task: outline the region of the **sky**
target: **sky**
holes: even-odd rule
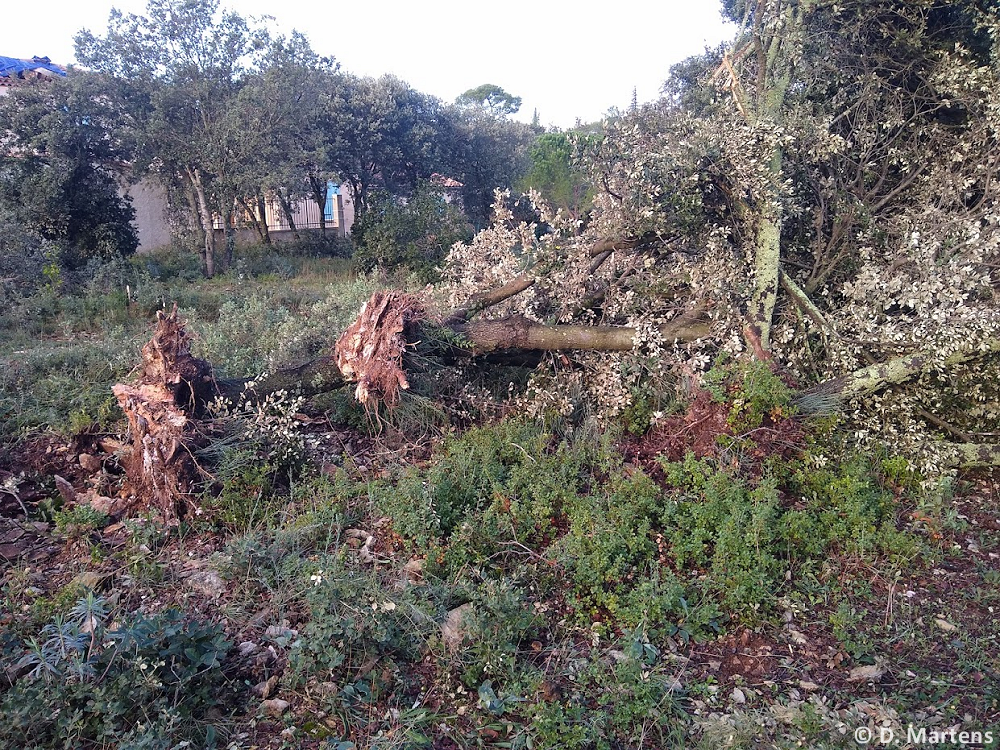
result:
[[[222,0],[221,5],[245,16],[271,15],[279,31],[299,30],[306,35],[317,53],[334,57],[345,71],[369,77],[392,73],[421,91],[451,102],[464,91],[486,83],[498,85],[524,101],[516,119],[529,121],[536,110],[542,125],[562,127],[599,120],[610,108],[627,109],[635,92],[639,103],[655,100],[672,64],[730,38],[735,30],[721,21],[716,0],[607,0],[601,3],[559,0],[491,4],[467,0],[375,0],[320,3],[315,0]],[[61,64],[74,63],[73,37],[82,27],[103,34],[111,7],[143,15],[146,0],[57,0],[42,9],[30,2],[8,3],[0,17],[0,55],[21,58],[44,55]]]

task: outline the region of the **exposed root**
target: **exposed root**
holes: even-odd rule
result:
[[[190,352],[190,337],[178,319],[176,304],[169,314],[157,312],[157,324],[153,337],[142,349],[142,367],[136,384],[116,384],[112,390],[129,421],[132,452],[125,459],[127,476],[140,497],[148,498],[168,522],[185,515],[194,505],[191,494],[200,472],[188,449],[190,438],[190,415],[195,414],[214,393],[212,370],[207,362],[194,358]]]
[[[345,379],[357,382],[355,393],[357,400],[367,408],[380,401],[391,407],[398,403],[400,390],[409,389],[409,383],[402,366],[403,355],[409,344],[407,337],[423,317],[423,308],[413,296],[397,291],[375,292],[363,306],[356,321],[345,331],[336,344],[336,362]]]

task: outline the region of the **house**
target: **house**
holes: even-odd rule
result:
[[[127,190],[135,212],[134,224],[139,238],[139,252],[156,250],[168,246],[172,240],[172,231],[168,216],[168,203],[166,191],[156,181],[145,179]],[[264,219],[272,242],[295,240],[307,233],[318,233],[321,229],[319,208],[315,201],[306,197],[299,198],[292,205],[292,218],[296,227],[292,229],[276,198],[268,197],[265,201]],[[354,203],[345,187],[329,182],[324,215],[327,233],[345,238],[350,233],[354,218]],[[251,244],[259,240],[252,226],[252,218],[241,211],[235,215],[236,242]],[[215,214],[213,224],[217,241],[221,244],[225,239],[225,223],[221,216]]]
[[[66,71],[62,66],[54,65],[48,57],[35,57],[27,59],[0,56],[0,96],[6,95],[12,87],[17,85],[21,81],[33,78],[49,79],[66,76]]]
[[[139,239],[139,251],[152,251],[172,244],[173,232],[169,219],[167,191],[154,179],[145,179],[123,191],[131,198],[135,214],[134,223]],[[294,232],[276,200],[266,200],[265,219],[272,241],[294,239],[303,232],[318,232],[320,228],[319,206],[313,201],[303,197],[296,201],[291,212],[295,227]],[[11,89],[26,80],[34,78],[49,80],[67,75],[67,70],[62,66],[52,63],[48,57],[35,57],[28,59],[0,56],[0,96],[8,94]],[[350,233],[354,217],[354,204],[349,194],[341,190],[341,186],[331,182],[328,187],[328,195],[324,212],[325,223],[330,233],[343,237]],[[237,228],[237,240],[253,242],[257,239],[252,229],[246,228],[247,222],[241,221]],[[220,218],[214,227],[220,236],[224,234],[222,222]]]
[[[292,239],[304,231],[321,230],[319,205],[312,198],[301,197],[292,203],[291,212],[291,223],[276,197],[268,196],[264,203],[264,220],[272,240],[277,241]],[[349,234],[354,220],[354,205],[347,188],[330,180],[327,184],[327,195],[323,213],[323,222],[330,233],[343,237]],[[260,220],[259,212],[255,211],[254,216],[244,215],[237,215],[238,238],[253,240],[253,230],[246,228],[255,219]],[[215,216],[214,227],[218,232],[224,229],[223,217]]]

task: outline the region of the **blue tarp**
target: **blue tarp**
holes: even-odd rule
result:
[[[20,77],[24,72],[34,70],[40,68],[61,76],[65,76],[66,72],[58,66],[52,64],[49,58],[45,57],[36,57],[29,59],[21,59],[3,56],[0,56],[0,76],[7,77]]]

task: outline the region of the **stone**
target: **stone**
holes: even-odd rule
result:
[[[885,668],[881,664],[877,663],[874,665],[869,665],[857,667],[850,670],[848,680],[853,682],[870,681],[876,681],[880,679],[885,672]]]
[[[76,493],[71,483],[64,478],[58,475],[52,475],[58,491],[64,502],[72,504],[76,501]]]
[[[424,564],[422,559],[414,559],[406,563],[402,568],[403,574],[403,579],[404,583],[408,583],[413,585],[417,585],[423,583],[423,566]]]
[[[102,468],[102,461],[97,456],[86,453],[79,454],[78,460],[81,467],[86,471],[90,473],[98,473]]]
[[[267,699],[274,693],[278,680],[278,675],[273,675],[273,676],[264,681],[252,687],[252,691],[253,693],[263,699]]]
[[[219,598],[225,590],[226,586],[224,581],[220,575],[213,570],[207,569],[193,571],[187,575],[186,580],[187,585],[195,592],[211,598]]]
[[[97,591],[107,576],[91,571],[85,571],[77,575],[73,578],[71,583],[93,591]]]
[[[265,714],[276,718],[279,717],[287,711],[290,706],[289,702],[278,698],[274,699],[266,700],[261,703],[261,709]]]

